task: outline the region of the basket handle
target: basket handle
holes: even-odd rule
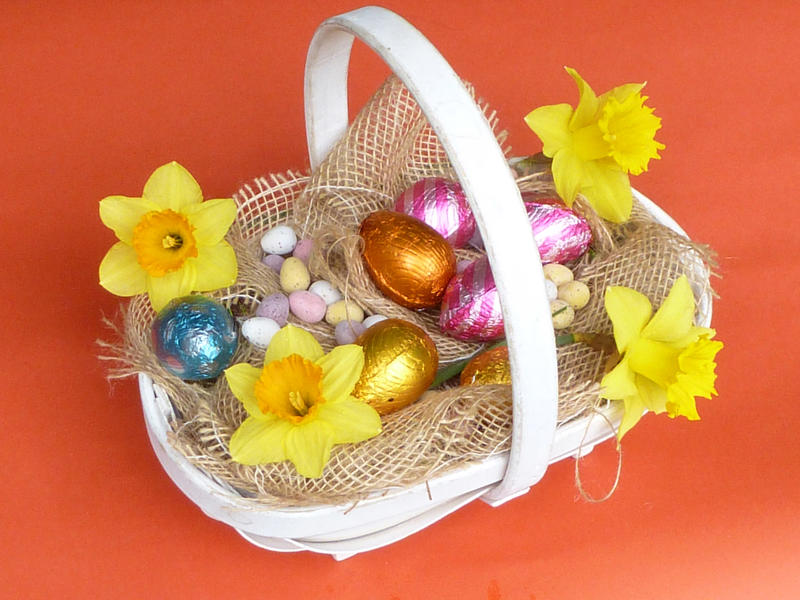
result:
[[[433,46],[420,32],[399,16],[383,8],[368,6],[326,20],[317,30],[309,47],[305,73],[305,117],[311,167],[316,168],[348,128],[347,77],[351,47],[356,36],[379,54],[411,92],[439,138],[463,186],[483,238],[502,305],[513,386],[513,418],[511,451],[503,480],[482,498],[494,506],[524,493],[542,477],[547,467],[556,425],[558,389],[555,343],[541,263],[519,192],[487,120],[453,70]]]

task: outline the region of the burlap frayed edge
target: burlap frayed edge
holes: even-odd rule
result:
[[[221,378],[209,384],[186,383],[166,373],[150,350],[149,329],[154,316],[145,297],[134,298],[124,310],[122,340],[104,344],[104,358],[115,361],[110,377],[146,373],[166,392],[174,410],[169,440],[190,462],[252,503],[265,507],[307,506],[324,503],[348,504],[392,489],[413,486],[448,471],[508,450],[512,418],[509,386],[452,387],[427,393],[414,405],[383,419],[384,431],[377,437],[360,444],[336,447],[321,479],[301,478],[289,462],[253,467],[232,463],[226,448],[231,435],[247,415]],[[479,352],[481,344],[450,343],[439,333],[435,315],[421,316],[401,307],[386,306],[362,269],[357,243],[352,237],[361,215],[386,206],[397,192],[415,178],[453,173],[434,135],[405,90],[391,77],[357,118],[346,137],[313,176],[290,172],[255,179],[235,195],[240,211],[228,238],[238,254],[240,272],[236,285],[207,295],[225,303],[239,319],[251,315],[261,298],[280,289],[277,274],[260,262],[260,233],[279,223],[287,223],[315,238],[315,252],[309,265],[315,276],[329,278],[368,311],[415,320],[433,336],[448,361]],[[588,218],[595,235],[594,250],[572,265],[577,277],[596,291],[611,285],[626,285],[646,294],[657,307],[679,274],[689,275],[698,298],[707,288],[713,262],[709,248],[687,240],[655,222],[638,204],[630,222],[614,227],[599,219],[585,203],[579,201],[574,208]],[[558,349],[560,424],[581,416],[599,404],[599,379],[607,357],[581,344]],[[611,326],[602,307],[602,294],[594,293],[589,305],[580,311],[571,330],[611,333]],[[392,139],[376,144],[371,157],[361,149],[365,129],[376,135],[376,120],[386,119],[386,111],[404,121],[399,141]],[[399,171],[365,185],[363,181],[383,158],[387,147],[395,151],[392,168]],[[554,195],[548,172],[520,178],[520,188]],[[233,360],[260,366],[264,353],[242,342]],[[308,327],[327,351],[333,346],[333,328],[324,323]],[[468,249],[465,258],[479,254]],[[351,246],[342,251],[345,239]]]

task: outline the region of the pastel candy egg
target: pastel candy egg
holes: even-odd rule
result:
[[[355,343],[356,339],[367,329],[363,323],[356,321],[346,320],[338,323],[335,328],[335,338],[337,345],[343,345]]]
[[[300,239],[297,243],[292,253],[293,256],[300,259],[307,265],[313,248],[313,240],[309,239]]]
[[[574,320],[575,316],[574,309],[566,302],[560,299],[556,299],[550,303],[551,315],[554,329],[563,329],[569,327]]]
[[[545,279],[545,286],[548,300],[551,301],[555,300],[558,296],[558,288],[555,283],[554,283],[549,279]]]
[[[326,314],[326,305],[323,299],[317,295],[305,290],[299,290],[291,293],[288,299],[291,312],[298,318],[307,323],[315,323],[321,321]]]
[[[327,306],[342,299],[341,293],[329,282],[325,280],[318,280],[311,284],[311,285],[307,290],[321,297],[325,302]]]
[[[269,318],[275,321],[281,327],[286,326],[290,309],[289,300],[283,293],[278,292],[263,298],[256,310],[256,316]]]
[[[292,228],[286,225],[278,225],[265,232],[260,241],[261,248],[265,253],[283,255],[291,253],[294,249],[297,243],[297,237]]]
[[[241,328],[243,336],[254,345],[265,349],[269,344],[272,338],[280,329],[280,325],[275,321],[269,318],[263,317],[253,317],[243,322]]]
[[[588,304],[590,297],[590,291],[587,285],[580,281],[570,281],[558,287],[558,298],[568,303],[574,309],[578,309],[582,308]]]
[[[266,265],[279,274],[283,263],[285,259],[281,256],[276,254],[265,254],[261,259],[262,264]]]
[[[366,329],[382,321],[387,319],[387,317],[379,314],[375,314],[365,318],[363,322]]]
[[[569,281],[573,280],[574,276],[571,270],[562,264],[554,263],[543,265],[543,272],[545,277],[551,281],[558,287]]]
[[[344,300],[340,300],[328,306],[325,317],[326,322],[334,326],[343,321],[348,320],[360,322],[364,320],[364,313],[361,308],[354,304]]]
[[[306,290],[310,284],[310,274],[304,263],[299,259],[295,257],[289,257],[284,261],[280,271],[280,279],[281,287],[286,294],[300,290]]]

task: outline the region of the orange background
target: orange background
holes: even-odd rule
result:
[[[713,245],[721,258],[713,325],[727,345],[718,358],[718,398],[699,401],[700,423],[649,416],[625,438],[622,478],[614,496],[603,504],[590,504],[576,497],[572,460],[556,464],[529,494],[495,510],[478,501],[404,542],[341,562],[308,553],[280,555],[252,547],[231,529],[206,517],[175,487],[161,469],[147,441],[135,381],[108,385],[94,340],[108,336],[100,317],[115,314],[120,301],[97,286],[97,265],[115,238],[98,220],[97,201],[108,194],[137,195],[153,168],[177,159],[195,175],[208,197],[227,196],[256,174],[306,167],[301,76],[308,42],[319,21],[359,5],[345,1],[259,2],[5,2],[0,20],[0,96],[2,272],[2,412],[0,538],[0,595],[11,598],[255,598],[486,599],[800,598],[800,477],[797,291],[799,287],[797,181],[800,159],[798,99],[800,8],[792,1],[649,2],[527,2],[386,1],[430,38],[457,70],[498,110],[517,155],[539,151],[540,145],[521,119],[541,104],[577,101],[574,85],[561,66],[575,66],[599,92],[621,83],[648,79],[647,91],[664,125],[658,137],[668,148],[633,184],[664,207],[694,237]],[[362,46],[355,52],[351,85],[354,106],[360,106],[387,72]],[[617,457],[608,442],[584,460],[583,476],[590,491],[600,495],[613,479]]]

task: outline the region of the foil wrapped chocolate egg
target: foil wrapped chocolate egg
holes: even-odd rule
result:
[[[504,334],[503,317],[499,298],[488,260],[485,256],[474,261],[449,282],[442,301],[439,321],[440,329],[445,333],[457,339],[468,341],[487,341],[501,338]]]
[[[365,363],[361,376],[351,395],[368,403],[381,415],[387,414],[403,408],[416,401],[431,384],[438,368],[438,353],[433,342],[423,329],[414,324],[398,319],[387,319],[372,325],[355,342],[363,347]]]
[[[396,199],[395,210],[414,217],[426,223],[438,232],[455,248],[461,248],[469,242],[475,232],[476,222],[462,186],[458,183],[441,177],[430,177],[418,181],[408,188]]]
[[[216,378],[230,363],[238,344],[238,338],[234,319],[226,307],[217,302],[202,296],[185,296],[173,300],[159,312],[151,326],[151,335],[156,357],[166,370],[184,380],[204,380]]]
[[[460,384],[464,386],[471,385],[502,384],[511,384],[511,375],[508,351],[508,346],[503,345],[488,350],[479,354],[469,361],[460,376]]]
[[[431,308],[439,305],[446,287],[456,270],[456,261],[453,249],[442,236],[431,227],[415,218],[398,212],[383,210],[371,214],[362,221],[360,228],[360,234],[364,242],[363,257],[366,268],[371,278],[384,295],[401,305],[412,309]]]
[[[565,263],[575,260],[585,253],[592,241],[592,231],[586,219],[572,211],[558,199],[546,198],[538,198],[534,195],[529,193],[523,193],[522,197],[542,263]]]
[[[554,263],[565,263],[575,260],[585,253],[592,241],[592,231],[587,221],[569,208],[558,198],[542,197],[530,192],[522,192],[521,196],[536,244],[543,264]],[[479,248],[483,248],[483,241],[477,229],[470,243]]]

